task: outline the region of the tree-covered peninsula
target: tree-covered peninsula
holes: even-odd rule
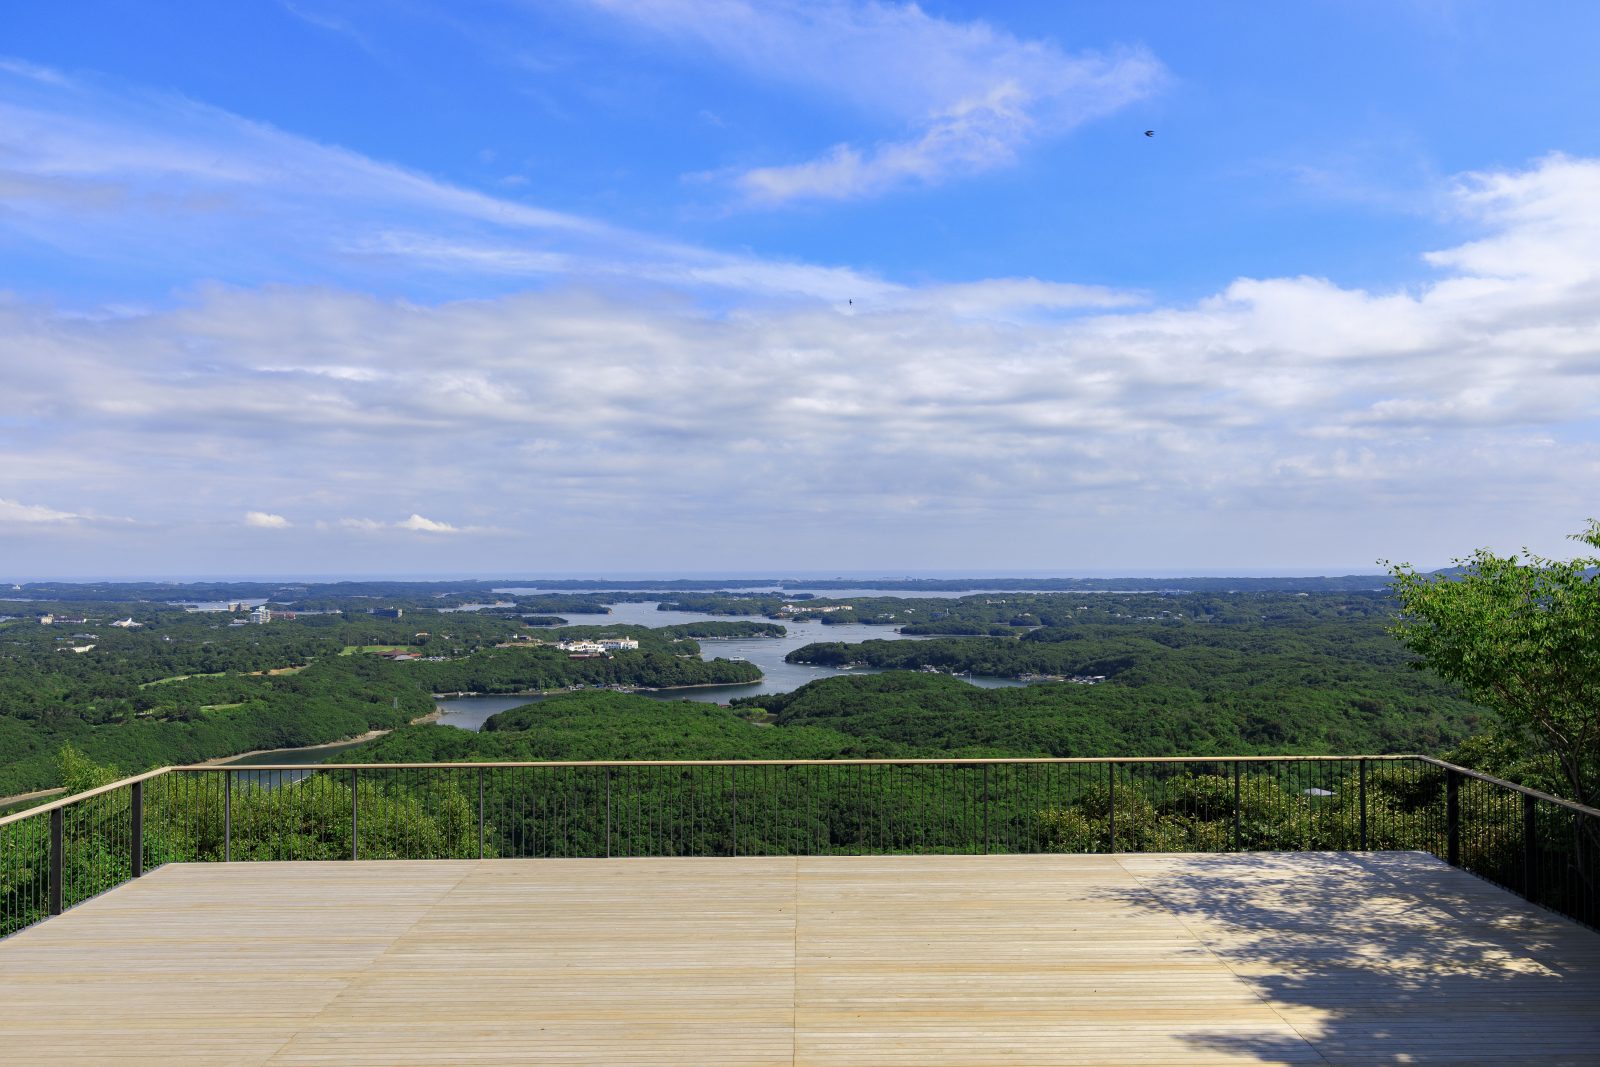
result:
[[[263,624],[243,610],[193,612],[171,604],[78,597],[54,600],[0,601],[0,797],[57,784],[57,753],[69,743],[91,760],[131,773],[159,764],[189,763],[259,749],[313,745],[404,725],[433,711],[435,692],[522,693],[597,687],[648,688],[753,682],[761,677],[759,669],[744,661],[703,660],[692,631],[709,636],[758,636],[775,632],[773,623],[721,622],[675,627],[533,627],[486,612],[412,608],[362,595],[312,609],[286,602]],[[639,647],[600,654],[568,652],[559,643],[601,636],[630,637]]]

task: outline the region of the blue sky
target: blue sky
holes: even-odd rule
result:
[[[0,42],[0,486],[0,570],[8,576],[88,574],[918,570],[970,572],[1367,570],[1378,557],[1437,564],[1480,545],[1563,553],[1600,487],[1600,63],[1600,9],[1584,3],[902,4],[572,0],[468,5],[293,2],[38,5],[9,15]]]

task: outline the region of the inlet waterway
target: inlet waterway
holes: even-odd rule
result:
[[[817,679],[845,674],[877,673],[871,668],[844,669],[788,663],[784,657],[804,645],[820,642],[856,643],[868,640],[915,640],[888,626],[856,623],[826,624],[819,621],[784,621],[788,634],[782,638],[766,637],[699,640],[702,659],[745,659],[759,668],[764,676],[761,682],[658,690],[639,694],[655,699],[726,703],[733,698],[789,692]],[[612,605],[610,614],[564,613],[560,616],[575,626],[637,625],[651,627],[735,619],[768,621],[760,617],[735,617],[658,609],[658,602],[620,602]],[[441,724],[477,731],[492,714],[544,698],[536,696],[478,696],[438,700]],[[1023,685],[1016,679],[974,677],[964,679],[978,686],[992,688]]]
[[[784,621],[787,636],[699,640],[702,659],[744,659],[761,669],[764,677],[761,682],[655,690],[639,694],[657,700],[726,703],[733,698],[788,692],[817,679],[841,675],[878,673],[872,668],[846,669],[787,663],[784,658],[795,649],[816,642],[856,643],[867,640],[915,640],[888,626],[856,623],[826,624],[819,621]],[[657,610],[659,601],[613,603],[609,613],[561,613],[571,626],[635,626],[658,627],[686,623],[739,620],[768,621],[758,616],[739,617],[691,612]],[[501,711],[546,699],[539,695],[488,695],[436,699],[440,724],[471,731],[480,730],[487,719]],[[346,745],[282,749],[238,759],[231,763],[267,766],[311,762],[337,762],[338,755],[368,742],[352,742]],[[1024,685],[1017,679],[975,676],[962,679],[984,689]],[[843,591],[854,596],[903,594],[881,590],[864,589]],[[495,592],[523,592],[509,589]]]

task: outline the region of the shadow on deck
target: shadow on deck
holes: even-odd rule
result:
[[[1323,853],[1189,856],[1123,856],[1120,862],[1138,881],[1147,905],[1171,914],[1328,1062],[1355,1064],[1600,1064],[1600,935],[1422,853]],[[1301,1052],[1298,1039],[1218,1032],[1188,1036],[1195,1048],[1265,1063],[1291,1062]]]

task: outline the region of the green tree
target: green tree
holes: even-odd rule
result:
[[[1476,700],[1498,711],[1508,731],[1557,764],[1573,799],[1590,805],[1600,798],[1600,558],[1582,556],[1563,562],[1528,553],[1503,557],[1482,548],[1466,559],[1456,560],[1459,570],[1423,575],[1405,563],[1389,567],[1403,614],[1391,631],[1437,673],[1459,684]],[[1572,538],[1600,550],[1600,521],[1591,520],[1588,530]]]

